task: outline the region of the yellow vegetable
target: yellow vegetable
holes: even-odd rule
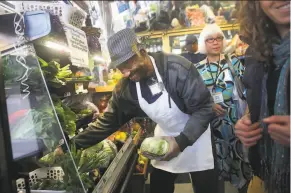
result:
[[[120,137],[120,140],[125,141],[127,137],[127,134],[125,132],[121,132],[119,133]]]
[[[120,135],[116,135],[115,138],[115,140],[120,140],[121,138],[121,136]]]

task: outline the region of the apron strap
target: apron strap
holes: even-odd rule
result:
[[[155,72],[156,76],[158,80],[158,84],[160,84],[164,86],[162,87],[166,87],[164,85],[161,77],[158,71],[158,70],[154,59],[151,55],[150,58],[152,62]],[[169,108],[171,108],[171,100],[169,92],[168,94],[168,98]],[[166,71],[167,75],[169,74],[168,71],[168,67],[166,64]],[[165,62],[164,60],[163,62]]]

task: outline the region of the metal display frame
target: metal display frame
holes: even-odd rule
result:
[[[133,150],[136,150],[135,145],[132,138],[130,137],[129,137],[114,159],[97,185],[94,190],[93,193],[111,193],[115,191],[121,179],[122,175],[125,171],[124,170],[124,166],[126,166],[129,162],[130,158],[135,151]]]
[[[0,109],[1,113],[0,118],[0,158],[1,156],[0,163],[0,192],[7,193],[16,193],[16,181],[15,179],[16,175],[16,171],[14,171],[13,163],[14,163],[13,159],[10,132],[6,132],[9,131],[9,126],[7,109],[5,93],[4,79],[3,72],[2,60],[1,60],[0,61]],[[1,59],[1,52],[0,53],[0,59]]]

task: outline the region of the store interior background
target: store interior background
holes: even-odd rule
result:
[[[176,1],[176,6],[185,5],[184,16],[188,22],[184,24],[179,23],[177,18],[169,23],[165,22],[166,18],[161,18],[159,22],[155,15],[161,11],[166,4],[163,4],[158,1],[140,1],[138,10],[135,1],[117,1],[113,2],[105,1],[67,1],[47,1],[42,3],[55,3],[73,7],[84,16],[81,25],[74,26],[86,32],[87,37],[91,36],[96,46],[90,46],[88,41],[88,48],[94,50],[89,53],[89,63],[86,68],[92,73],[93,79],[88,83],[81,84],[79,91],[92,99],[89,100],[100,109],[105,110],[112,91],[117,81],[120,79],[119,74],[107,70],[110,59],[106,44],[108,37],[118,31],[127,27],[134,28],[140,40],[145,46],[148,52],[154,52],[163,51],[167,53],[182,54],[185,43],[186,35],[193,34],[198,37],[205,24],[205,18],[203,12],[198,8],[205,4],[211,6],[214,10],[215,18],[217,22],[221,27],[229,43],[229,49],[243,60],[245,47],[242,43],[237,43],[236,37],[239,32],[239,25],[236,16],[237,7],[236,1]],[[35,51],[47,61],[59,56],[60,63],[70,63],[66,54],[58,56],[58,52],[64,53],[64,48],[54,44],[43,46],[38,42],[34,42]],[[189,177],[187,174],[179,176],[176,182],[176,189],[175,193],[193,193]],[[14,12],[19,2],[15,1],[0,1],[0,16]],[[258,178],[254,178],[250,185],[248,193],[264,193],[262,183]],[[10,37],[2,34],[0,29],[0,51],[5,50],[8,45],[7,41]],[[145,184],[145,188],[148,192],[149,184],[149,176],[145,171],[141,171],[137,178],[142,178]],[[230,183],[226,183],[225,189],[225,193],[237,193]],[[125,163],[130,164],[138,149],[134,149],[132,155],[128,155],[128,161]],[[69,96],[75,95],[76,87],[73,90],[63,94],[62,98]],[[126,176],[126,172],[130,166],[118,165],[127,169],[117,174],[121,176]],[[14,112],[19,109],[8,108],[9,112]],[[119,181],[115,186],[122,187],[122,182]],[[33,1],[27,3],[33,5]],[[74,66],[72,72],[76,71]],[[150,170],[150,166],[145,169]],[[139,9],[144,11],[137,12]],[[82,91],[87,90],[84,94]],[[59,130],[63,129],[60,126]]]

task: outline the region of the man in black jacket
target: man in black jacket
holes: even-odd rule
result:
[[[206,55],[205,54],[197,53],[198,51],[198,40],[196,36],[194,35],[188,35],[186,38],[186,43],[183,49],[185,49],[185,50],[181,55],[190,61],[194,64],[196,64],[201,61],[205,59],[206,57]]]
[[[122,73],[124,77],[117,85],[109,102],[107,110],[83,132],[76,136],[73,140],[76,144],[77,148],[87,148],[101,141],[117,130],[124,124],[134,117],[149,117],[157,123],[155,131],[155,136],[167,140],[170,146],[168,152],[165,156],[162,161],[152,160],[154,170],[151,175],[151,193],[174,193],[174,181],[178,173],[190,173],[196,193],[213,192],[217,192],[217,177],[214,167],[214,162],[209,124],[212,117],[212,98],[200,75],[192,63],[182,57],[173,55],[167,55],[163,53],[149,54],[145,51],[137,41],[137,37],[133,31],[129,29],[125,29],[118,32],[108,39],[108,47],[111,59],[110,67],[119,69]]]

